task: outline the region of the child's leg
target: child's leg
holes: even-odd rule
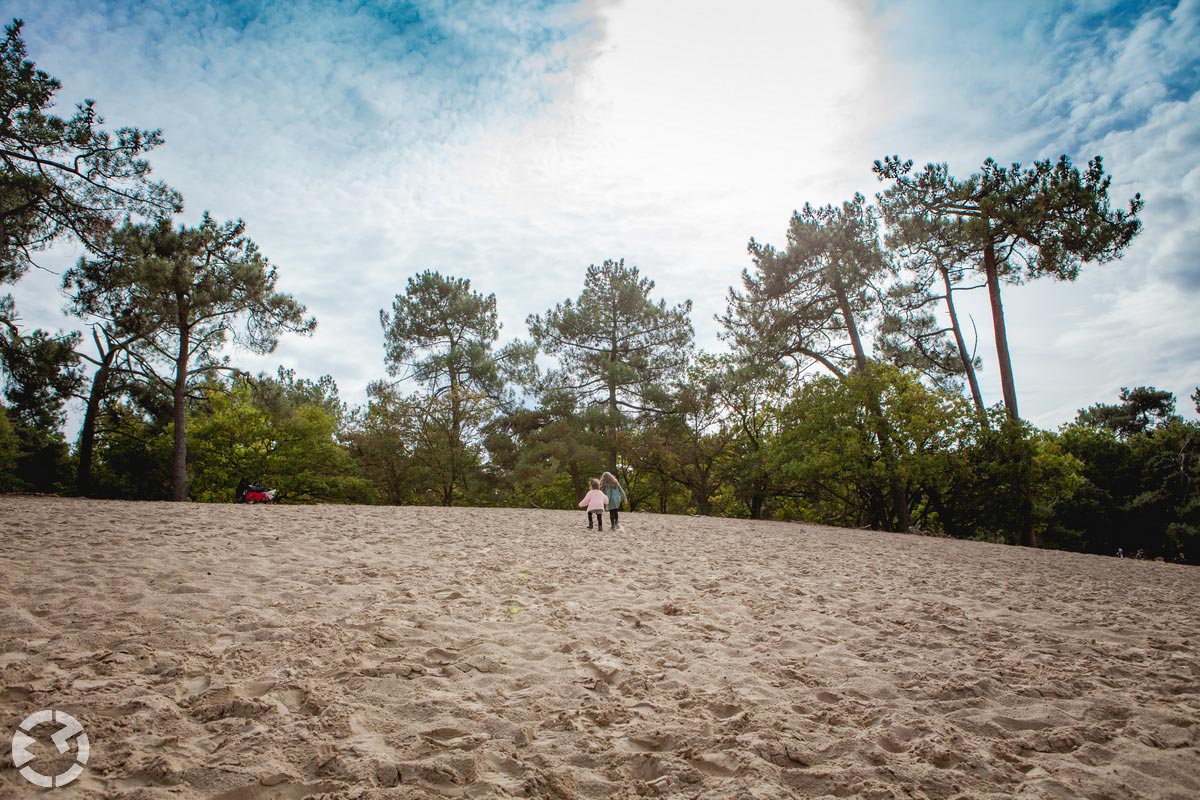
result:
[[[593,512],[587,511],[587,516],[588,526],[587,524],[588,529],[593,529]]]
[[[610,527],[615,529],[618,525],[618,509],[612,509],[609,511],[610,519]]]
[[[596,514],[597,527],[599,531],[603,531],[603,511],[598,511],[594,513]]]

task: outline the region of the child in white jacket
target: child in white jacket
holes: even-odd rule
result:
[[[600,480],[593,477],[590,481],[591,489],[578,504],[579,507],[586,507],[588,516],[588,529],[593,529],[592,517],[595,513],[598,529],[603,532],[603,517],[608,499],[600,487]]]

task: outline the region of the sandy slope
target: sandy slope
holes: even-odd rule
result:
[[[252,799],[313,797],[760,797],[1200,797],[1200,569],[963,542],[782,524],[627,514],[623,531],[587,532],[582,512],[416,508],[200,506],[0,497],[0,796]],[[24,715],[44,707],[67,711],[82,721],[93,743],[90,766],[74,785],[37,791],[13,770],[7,739]],[[48,742],[33,763],[52,764]]]

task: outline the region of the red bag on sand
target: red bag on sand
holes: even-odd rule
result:
[[[245,495],[245,502],[252,503],[267,503],[272,502],[272,493],[255,491],[247,491]]]

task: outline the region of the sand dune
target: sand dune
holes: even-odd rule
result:
[[[201,506],[0,496],[0,797],[190,798],[252,800],[307,798],[542,797],[1194,798],[1200,795],[1200,568],[916,537],[785,524],[627,514],[622,531],[588,532],[582,512],[421,508]],[[91,739],[91,760],[81,778],[63,789],[36,790],[14,771],[7,739],[27,714],[47,707],[77,716]],[[33,763],[50,764],[51,745]]]

